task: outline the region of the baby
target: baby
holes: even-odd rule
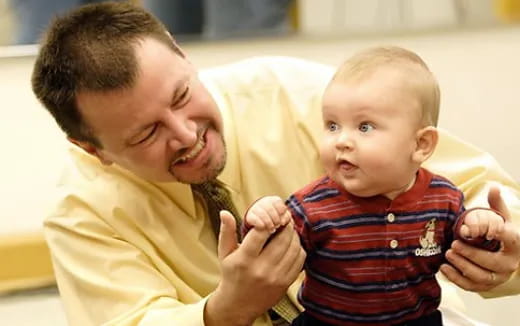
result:
[[[397,47],[380,47],[367,50],[353,56],[340,67],[327,87],[323,97],[322,112],[324,133],[320,149],[322,164],[327,174],[293,194],[286,202],[286,209],[280,198],[272,196],[261,198],[251,206],[245,217],[245,230],[252,227],[268,229],[272,232],[292,219],[307,255],[305,266],[306,278],[297,297],[306,310],[294,321],[292,325],[443,325],[439,308],[441,292],[434,275],[445,260],[444,255],[454,238],[473,239],[489,249],[498,250],[497,241],[490,241],[503,229],[504,221],[496,212],[484,208],[464,211],[463,194],[447,179],[432,173],[421,166],[433,153],[438,140],[437,125],[440,95],[437,81],[421,58],[413,52]]]

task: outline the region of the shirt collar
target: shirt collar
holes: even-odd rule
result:
[[[417,199],[423,197],[427,190],[431,182],[433,176],[431,172],[421,167],[417,173],[416,181],[410,189],[394,198],[393,200],[381,195],[370,197],[358,197],[343,190],[347,197],[352,201],[362,206],[366,207],[370,212],[375,210],[383,212],[390,211],[402,211],[413,210],[417,203]]]

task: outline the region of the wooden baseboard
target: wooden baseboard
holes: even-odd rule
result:
[[[56,283],[55,282],[49,250],[47,246],[42,232],[29,233],[6,235],[0,235],[0,294],[48,286]]]

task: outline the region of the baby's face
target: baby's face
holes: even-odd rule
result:
[[[360,81],[334,81],[326,90],[323,100],[323,117],[324,133],[321,148],[321,158],[325,169],[330,177],[352,194],[362,197],[390,194],[409,185],[413,179],[419,164],[412,159],[412,155],[416,148],[416,137],[421,125],[421,114],[419,97],[411,92],[405,85],[405,76],[394,69],[388,68],[380,68],[370,76]]]

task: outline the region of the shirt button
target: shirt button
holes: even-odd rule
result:
[[[394,239],[395,240],[391,240],[390,242],[390,246],[392,249],[396,249],[394,248],[398,247],[398,241]]]
[[[394,222],[396,217],[395,216],[393,213],[389,213],[387,216],[387,221],[391,223],[393,223]]]

